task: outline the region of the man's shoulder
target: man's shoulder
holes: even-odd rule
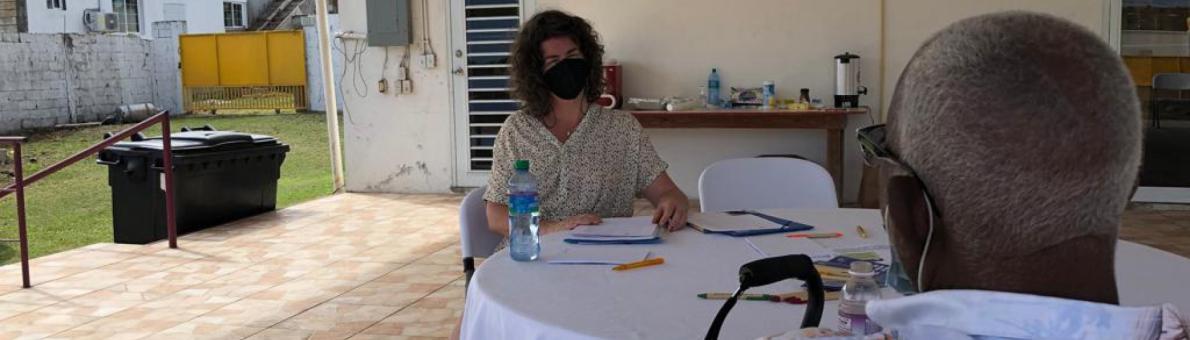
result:
[[[976,337],[1003,338],[1067,338],[1071,337],[1110,338],[1157,338],[1152,332],[1167,326],[1162,317],[1170,313],[1177,315],[1177,310],[1171,306],[1125,307],[1108,304],[1044,296],[1003,292],[974,290],[939,290],[910,296],[870,302],[866,309],[868,316],[883,327],[913,334],[964,334]]]

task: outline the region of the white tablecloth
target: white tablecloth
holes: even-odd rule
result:
[[[597,246],[613,250],[618,247],[647,248],[667,261],[663,265],[616,273],[607,266],[550,265],[542,261],[565,245],[558,234],[544,236],[542,260],[525,263],[512,261],[505,250],[495,254],[479,267],[469,288],[461,333],[463,339],[692,339],[703,337],[722,301],[697,299],[696,294],[707,292],[731,292],[738,286],[737,273],[740,265],[762,257],[742,239],[718,235],[709,235],[687,229],[664,236],[664,243],[652,245]],[[1121,242],[1118,249],[1117,272],[1123,305],[1150,305],[1171,301],[1184,311],[1190,311],[1190,293],[1183,284],[1190,281],[1190,260],[1129,242]],[[824,242],[828,247],[859,246],[887,243],[887,236],[882,232],[880,216],[876,210],[841,209],[810,211],[773,211],[769,213],[817,226],[819,231],[845,231],[846,238]],[[804,306],[742,300],[732,311],[722,329],[721,339],[748,339],[785,332],[798,327],[804,312]],[[786,292],[800,289],[800,282],[786,281],[749,292]],[[828,301],[821,322],[822,327],[835,327],[837,320],[837,303]],[[872,236],[861,240],[853,234],[856,225],[864,225]],[[891,290],[885,289],[885,298],[896,295]],[[888,250],[879,250],[887,258]]]

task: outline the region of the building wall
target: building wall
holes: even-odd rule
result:
[[[345,51],[349,57],[343,58],[348,71],[342,80],[344,146],[347,190],[358,192],[393,192],[412,193],[449,192],[453,182],[452,121],[448,34],[447,0],[433,0],[429,2],[430,29],[428,33],[421,29],[423,17],[413,14],[413,35],[416,41],[429,33],[433,48],[437,52],[439,64],[436,68],[427,70],[418,65],[416,59],[411,59],[409,68],[414,90],[413,94],[382,94],[377,91],[377,83],[382,75],[389,80],[396,79],[396,66],[403,54],[411,51],[405,47],[389,47],[389,65],[384,67],[385,49],[367,47],[358,55],[352,52],[361,44],[367,44],[361,40],[336,41],[337,48],[333,53],[341,54]],[[365,1],[341,1],[339,9],[340,30],[367,33]],[[411,1],[413,13],[420,13],[421,1]],[[414,56],[420,55],[422,49],[419,44],[411,49]]]
[[[140,37],[152,40],[152,23],[166,20],[164,3],[183,4],[186,10],[185,20],[190,33],[224,33],[222,0],[140,0]],[[98,8],[106,13],[112,11],[112,0],[69,0],[65,10],[47,8],[44,1],[30,0],[27,7],[29,21],[28,33],[86,33],[87,31],[82,19],[85,10]]]
[[[887,1],[885,12],[885,34],[886,56],[884,74],[884,86],[890,90],[883,101],[886,106],[891,99],[892,91],[901,72],[916,50],[933,34],[955,21],[976,15],[1008,10],[1027,10],[1052,14],[1081,24],[1107,40],[1109,31],[1105,10],[1111,0],[1002,0],[994,1],[972,0],[916,0],[912,1]]]
[[[58,124],[98,121],[116,111],[119,105],[150,102],[157,103],[177,102],[177,93],[166,88],[172,83],[176,90],[177,72],[162,74],[153,71],[177,66],[176,49],[161,48],[166,53],[154,53],[155,42],[128,35],[2,33],[0,39],[0,69],[6,70],[0,81],[0,134],[24,129],[51,127]],[[163,39],[162,43],[168,43],[169,39]]]
[[[774,80],[779,97],[797,98],[799,88],[809,88],[812,96],[833,104],[834,56],[847,51],[861,56],[862,81],[869,89],[869,95],[861,97],[861,105],[877,106],[880,90],[877,76],[879,47],[879,0],[763,0],[743,2],[738,10],[725,11],[721,0],[660,0],[642,1],[620,0],[539,0],[539,8],[558,8],[588,19],[603,39],[608,57],[617,59],[624,66],[623,87],[626,95],[636,97],[697,96],[712,67],[718,67],[722,78],[723,95],[727,95],[727,87],[759,87],[763,81]],[[763,154],[797,154],[823,165],[826,160],[825,132],[820,130],[655,129],[648,132],[661,157],[670,164],[669,173],[684,192],[696,198],[698,178],[704,168],[716,161],[731,158],[748,158]],[[854,151],[854,130],[870,122],[867,116],[853,116],[845,135],[845,200],[852,201],[857,191],[862,161]],[[698,24],[712,19],[713,25]],[[647,30],[640,26],[649,21]]]
[[[1121,31],[1122,37],[1121,51],[1122,55],[1137,56],[1190,56],[1190,33],[1173,31],[1130,31]]]
[[[247,0],[246,12],[247,18],[245,24],[250,28],[258,17],[264,14],[263,11],[269,7],[273,0]]]
[[[316,21],[313,16],[303,16],[296,19],[302,26],[305,42],[307,78],[307,97],[309,101],[309,111],[326,112],[326,106],[322,73],[321,58]],[[332,48],[333,78],[336,84],[341,84],[344,67],[343,54]],[[330,31],[335,32],[339,31],[339,22],[337,14],[328,15]],[[341,86],[336,86],[336,102],[340,113],[344,107],[342,90]],[[342,43],[338,41],[333,42],[337,45]]]
[[[845,201],[855,201],[861,162],[854,143],[854,129],[879,119],[881,90],[887,100],[903,65],[926,37],[954,21],[971,15],[1013,8],[1043,11],[1071,19],[1104,34],[1103,0],[1003,1],[951,0],[921,0],[883,4],[881,0],[760,0],[732,3],[732,10],[724,10],[725,0],[538,0],[539,8],[561,8],[589,19],[603,38],[608,55],[624,64],[624,89],[629,96],[656,97],[675,95],[694,96],[713,65],[722,68],[724,86],[758,86],[762,80],[774,80],[780,96],[794,96],[797,88],[811,88],[811,95],[830,102],[833,85],[833,56],[846,50],[862,56],[862,81],[871,91],[860,102],[873,107],[875,117],[852,117],[846,137],[846,174]],[[368,48],[362,59],[367,99],[352,93],[345,77],[343,88],[349,114],[345,121],[345,140],[348,190],[357,191],[413,192],[446,192],[453,185],[452,120],[446,39],[447,1],[431,1],[431,35],[442,66],[432,70],[412,67],[416,94],[398,96],[377,94],[374,87],[383,64],[383,49]],[[820,163],[826,159],[822,131],[720,130],[652,130],[648,132],[661,155],[670,163],[670,173],[686,193],[695,196],[698,173],[713,161],[733,157],[750,157],[764,153],[795,153]],[[363,2],[342,2],[343,30],[365,31],[366,21]],[[415,28],[415,41],[423,33]],[[414,15],[416,28],[421,16]]]

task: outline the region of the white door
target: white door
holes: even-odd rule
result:
[[[453,107],[455,127],[455,186],[470,187],[485,185],[492,165],[492,147],[496,135],[506,117],[517,110],[519,104],[508,93],[509,74],[508,65],[509,51],[520,24],[532,14],[536,0],[451,0],[451,67],[453,71]]]

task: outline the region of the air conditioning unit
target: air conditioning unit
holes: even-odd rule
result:
[[[93,32],[112,32],[117,30],[117,15],[114,13],[109,13],[101,12],[96,9],[89,9],[84,11],[83,21],[88,31]]]

